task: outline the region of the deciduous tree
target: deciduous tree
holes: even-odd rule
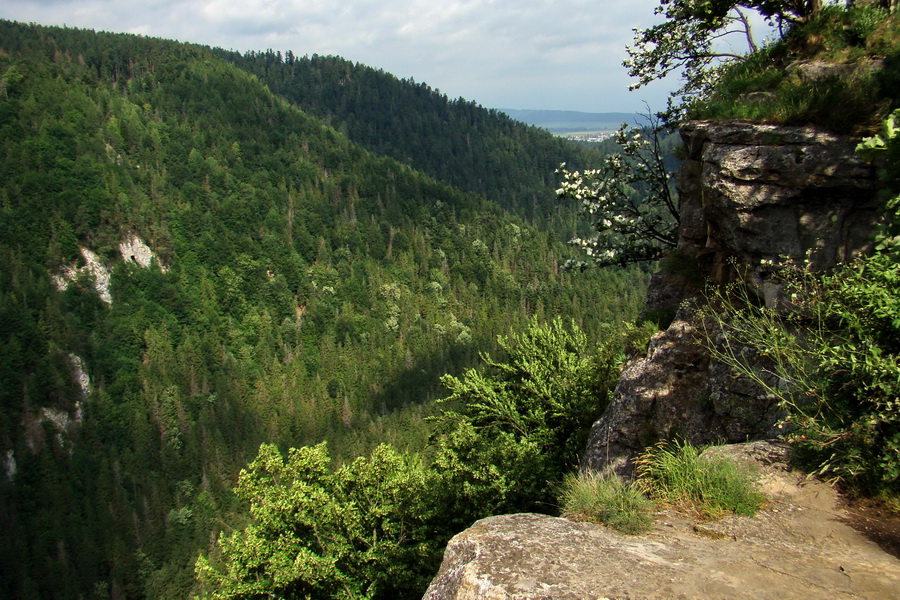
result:
[[[573,199],[580,203],[581,213],[591,219],[595,234],[587,239],[575,238],[570,243],[585,250],[592,262],[568,261],[567,267],[585,268],[593,263],[597,266],[618,265],[659,259],[667,249],[675,249],[679,216],[677,199],[670,172],[666,166],[660,124],[654,119],[649,129],[621,126],[615,137],[622,151],[607,155],[599,168],[569,172],[563,164],[558,171],[562,176],[562,183],[556,194],[561,199]]]

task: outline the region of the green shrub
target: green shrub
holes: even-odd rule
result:
[[[787,439],[795,445],[795,455],[817,474],[868,489],[897,488],[900,476],[900,266],[889,255],[877,254],[843,267],[830,274],[817,274],[803,267],[785,267],[780,273],[788,308],[777,310],[753,305],[746,291],[738,287],[713,294],[711,302],[716,306],[702,312],[725,337],[725,345],[707,344],[713,355],[760,383],[778,402],[787,415],[784,423]],[[733,351],[737,346],[754,349],[753,355]]]
[[[284,457],[274,445],[263,444],[256,459],[241,472],[235,493],[249,505],[253,523],[241,530],[220,534],[215,552],[197,559],[196,572],[204,598],[217,599],[276,597],[283,598],[392,598],[417,596],[434,569],[441,541],[427,534],[427,521],[432,514],[427,501],[428,473],[414,456],[402,455],[387,445],[378,446],[369,457],[361,457],[337,470],[330,467],[330,457],[324,444],[290,450]]]
[[[565,473],[577,465],[590,427],[606,406],[623,358],[622,345],[634,328],[609,329],[600,343],[590,343],[582,330],[574,323],[565,324],[558,317],[545,325],[534,319],[523,334],[498,338],[504,357],[483,356],[484,368],[467,370],[461,378],[448,375],[441,380],[451,393],[443,402],[448,408],[436,420],[435,468],[447,481],[446,491],[455,507],[452,518],[514,510],[541,510],[554,500],[548,484],[560,481]]]
[[[640,484],[635,482],[627,483],[615,476],[588,472],[568,476],[564,479],[560,493],[560,500],[563,516],[572,520],[593,522],[606,525],[625,533],[633,534],[648,531],[652,524],[653,503],[642,493]]]
[[[698,449],[687,443],[669,443],[663,442],[647,450],[637,461],[637,477],[647,488],[654,499],[694,511],[704,518],[718,518],[727,512],[750,516],[764,503],[764,496],[754,488],[750,475],[728,459],[702,456]]]

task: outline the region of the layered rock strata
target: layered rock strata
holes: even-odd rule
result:
[[[611,405],[592,429],[582,467],[597,470],[611,467],[627,473],[629,460],[646,446],[660,439],[678,436],[696,443],[737,442],[774,436],[779,415],[771,398],[751,382],[736,378],[725,366],[711,359],[697,342],[702,334],[689,308],[678,307],[682,300],[702,296],[702,282],[724,284],[743,279],[769,306],[778,303],[780,288],[775,272],[784,261],[808,262],[813,270],[825,270],[868,250],[876,216],[875,194],[876,180],[873,168],[854,155],[855,140],[807,127],[785,127],[737,122],[693,122],[681,128],[687,154],[677,178],[681,216],[677,254],[679,274],[664,271],[654,277],[648,296],[648,312],[676,314],[668,328],[653,338],[646,354],[630,360],[622,372]],[[685,278],[685,268],[694,271]]]
[[[876,188],[874,169],[855,155],[856,140],[808,127],[789,127],[738,122],[694,122],[683,125],[681,132],[687,155],[679,171],[677,183],[681,214],[678,253],[696,260],[702,273],[717,283],[726,283],[737,276],[736,270],[745,267],[754,279],[761,282],[769,273],[760,267],[762,261],[803,260],[809,252],[813,268],[825,269],[867,250],[875,219],[874,192]]]

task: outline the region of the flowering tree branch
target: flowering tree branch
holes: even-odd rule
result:
[[[648,261],[660,258],[665,250],[676,246],[679,217],[677,200],[672,183],[672,177],[665,167],[663,150],[661,146],[659,122],[652,120],[649,137],[639,128],[623,125],[616,134],[616,140],[622,151],[606,156],[601,168],[569,172],[563,163],[557,172],[562,175],[562,183],[556,194],[561,199],[573,199],[580,203],[580,212],[591,219],[595,234],[587,239],[575,238],[569,243],[585,250],[594,265],[601,266]],[[585,268],[592,263],[569,261],[565,267]]]

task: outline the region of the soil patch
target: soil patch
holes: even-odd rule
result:
[[[884,551],[900,559],[900,515],[889,507],[882,501],[869,498],[859,498],[851,499],[843,498],[842,507],[846,513],[846,517],[842,520],[867,538],[877,544]]]

